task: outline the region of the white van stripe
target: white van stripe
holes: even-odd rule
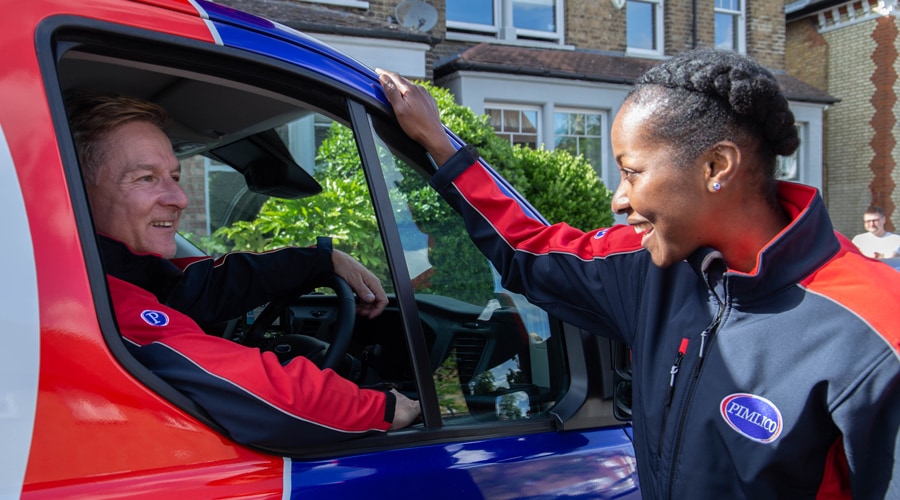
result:
[[[205,9],[200,6],[195,0],[189,0],[190,4],[195,8],[200,16],[204,21],[210,31],[211,35],[214,39],[214,43],[218,45],[224,45],[220,35],[213,22],[209,21],[209,16]]]
[[[290,458],[284,456],[283,477],[283,481],[282,500],[288,500],[291,498],[292,476],[291,469],[292,471],[292,462]]]
[[[4,264],[5,282],[10,289],[0,301],[0,329],[3,333],[4,347],[0,351],[0,440],[3,450],[0,454],[0,498],[18,498],[21,494],[34,424],[39,372],[39,318],[37,281],[32,243],[24,202],[17,175],[2,126],[0,126],[0,199],[4,216],[4,241],[0,248],[0,262]]]

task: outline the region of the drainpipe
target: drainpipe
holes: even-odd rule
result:
[[[696,49],[697,47],[698,34],[697,31],[698,30],[697,25],[697,0],[692,0],[692,48]]]

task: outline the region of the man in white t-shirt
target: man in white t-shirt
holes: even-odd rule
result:
[[[876,206],[871,206],[864,214],[864,225],[866,232],[855,236],[852,241],[860,250],[866,256],[877,258],[890,258],[900,255],[900,235],[885,230],[885,215],[882,209]]]

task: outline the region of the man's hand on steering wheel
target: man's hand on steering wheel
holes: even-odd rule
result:
[[[357,314],[371,319],[379,315],[386,307],[388,300],[379,278],[360,263],[345,253],[335,249],[332,253],[334,272],[346,281],[361,300],[357,305]]]

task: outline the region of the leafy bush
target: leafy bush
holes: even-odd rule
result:
[[[581,156],[576,157],[564,150],[549,151],[544,149],[534,149],[518,146],[514,147],[514,157],[524,172],[529,187],[522,193],[543,216],[551,223],[563,221],[574,227],[587,231],[598,228],[610,226],[614,220],[610,206],[611,200],[611,193],[602,183],[590,164]],[[502,168],[498,171],[505,176]]]
[[[449,91],[435,86],[428,82],[418,82],[430,92],[437,102],[442,122],[462,140],[477,147],[482,157],[506,179],[551,223],[566,221],[569,225],[585,230],[589,230],[611,225],[614,219],[610,207],[611,193],[601,181],[589,163],[581,156],[575,157],[565,150],[533,149],[519,146],[511,147],[509,142],[496,135],[487,115],[477,115],[469,108],[457,104]]]

